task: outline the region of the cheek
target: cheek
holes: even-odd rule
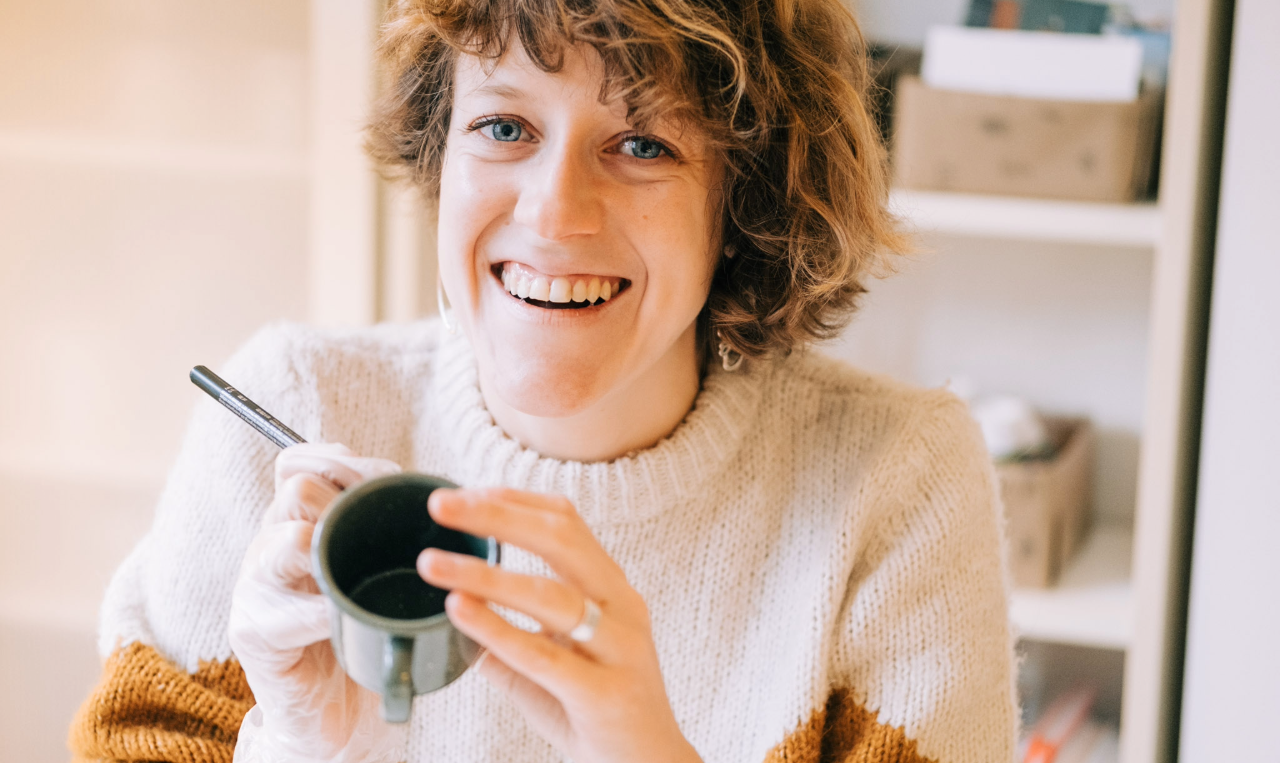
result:
[[[712,248],[711,216],[707,211],[708,198],[706,192],[682,194],[636,206],[631,216],[632,239],[643,256],[653,296],[664,310],[673,310],[681,315],[696,315],[700,310],[709,290],[715,258]]]
[[[477,245],[487,231],[508,218],[514,205],[514,194],[510,193],[504,176],[465,155],[448,156],[442,171],[437,229],[437,255],[440,274],[449,293],[456,300],[469,299],[473,302],[477,293],[480,268],[475,256]]]

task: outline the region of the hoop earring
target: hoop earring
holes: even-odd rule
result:
[[[452,319],[450,313],[451,308],[447,307],[447,302],[442,282],[437,278],[436,292],[438,312],[442,323],[450,335],[457,335],[457,324]]]
[[[721,359],[723,369],[728,372],[734,372],[740,367],[745,357],[725,341],[720,331],[718,329],[716,335],[719,340],[718,349],[718,353]]]

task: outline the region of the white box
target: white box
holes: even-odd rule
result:
[[[934,26],[927,32],[922,68],[922,80],[932,88],[996,95],[1061,101],[1126,102],[1136,100],[1139,94],[1143,55],[1142,44],[1133,36],[1093,35],[945,26]]]

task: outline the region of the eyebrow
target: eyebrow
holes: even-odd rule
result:
[[[476,94],[494,95],[502,98],[509,98],[513,99],[522,97],[525,93],[517,88],[507,85],[499,83],[487,83],[477,88],[472,92]]]

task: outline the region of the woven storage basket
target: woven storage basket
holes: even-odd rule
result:
[[[1079,547],[1088,529],[1091,512],[1094,430],[1087,418],[1046,418],[1050,439],[1055,446],[1053,456],[1046,459],[1000,463],[996,467],[1006,519],[1010,571],[1014,586],[1042,588],[1055,584],[1063,568]]]

